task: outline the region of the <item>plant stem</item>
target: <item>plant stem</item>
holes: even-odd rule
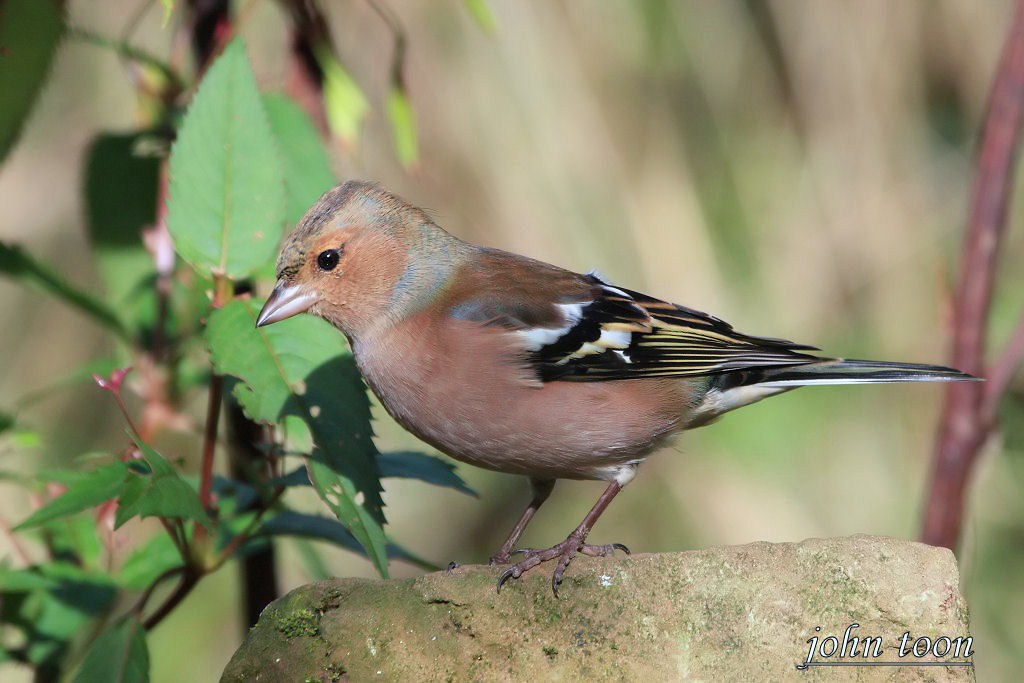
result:
[[[209,388],[208,402],[202,450],[199,497],[204,509],[209,512],[212,507],[212,487],[213,469],[223,392],[223,376],[214,372],[211,376]],[[224,274],[214,274],[214,292],[212,306],[216,309],[221,308],[233,295],[233,283]],[[196,533],[202,533],[198,527]]]
[[[151,596],[158,586],[166,580],[176,575],[185,573],[186,567],[183,565],[166,570],[153,580],[136,603],[132,610],[137,616],[141,617],[143,611]]]
[[[213,468],[223,389],[223,375],[213,374],[210,380],[207,412],[202,451],[199,498],[202,505],[207,512],[211,511],[212,503],[212,486]]]
[[[211,571],[218,569],[226,562],[251,535],[258,525],[265,513],[271,509],[277,502],[285,491],[285,487],[280,486],[275,488],[274,492],[270,499],[260,506],[254,517],[244,529],[235,536],[221,549],[210,568]]]
[[[194,568],[185,566],[181,581],[163,603],[143,622],[143,626],[147,632],[155,627],[183,601],[195,586],[202,574]]]
[[[135,61],[155,69],[173,86],[176,91],[180,91],[184,85],[180,76],[169,66],[154,56],[129,44],[123,40],[110,39],[85,29],[74,27],[68,27],[66,34],[69,39],[80,40],[101,47],[113,50],[118,56]]]
[[[995,270],[1005,223],[1024,111],[1024,0],[1019,0],[992,90],[977,163],[977,170],[954,302],[951,365],[979,377],[987,376],[984,358],[987,325],[994,285]],[[1000,395],[994,396],[984,383],[957,382],[948,384],[936,446],[930,487],[923,523],[922,540],[928,544],[956,548],[961,532],[966,486],[973,465],[996,426],[994,409],[1007,382],[999,378],[994,388]],[[1016,343],[1012,341],[1006,366],[1019,360]],[[1007,371],[1000,368],[1000,378]]]

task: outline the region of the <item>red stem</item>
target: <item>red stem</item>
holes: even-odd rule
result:
[[[213,468],[223,389],[223,377],[214,373],[210,380],[207,413],[203,440],[199,498],[205,510],[209,511],[212,506],[212,486]]]
[[[1015,9],[1012,27],[1006,42],[992,91],[977,163],[977,170],[954,302],[951,364],[957,368],[980,377],[986,375],[984,359],[986,332],[1000,242],[1003,234],[1024,108],[1024,0],[1020,0]],[[936,446],[930,489],[925,511],[922,540],[929,544],[955,548],[961,532],[966,486],[972,466],[995,427],[994,412],[987,409],[993,402],[983,383],[958,382],[948,384]]]
[[[199,497],[204,509],[210,511],[212,507],[212,487],[213,469],[223,392],[223,377],[213,372],[210,380],[207,412],[202,450]],[[212,305],[214,309],[220,308],[233,297],[233,283],[224,275],[214,274],[214,291]],[[202,527],[197,527],[196,534],[202,534]]]

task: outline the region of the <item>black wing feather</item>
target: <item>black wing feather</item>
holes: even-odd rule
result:
[[[542,380],[594,381],[651,377],[698,377],[759,367],[799,365],[821,361],[819,357],[800,352],[816,349],[785,340],[747,335],[737,332],[726,321],[696,310],[659,300],[641,293],[609,285],[592,273],[587,277],[598,293],[590,303],[582,305],[579,319],[556,340],[533,352],[532,359]],[[616,341],[627,339],[629,343],[596,344],[607,331],[613,333]]]

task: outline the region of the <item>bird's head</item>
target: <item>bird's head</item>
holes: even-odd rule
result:
[[[257,327],[270,324],[307,311],[324,318],[351,337],[397,320],[428,301],[444,283],[468,245],[443,231],[421,210],[372,183],[350,181],[327,192],[310,209],[285,241],[277,265],[277,284],[257,318]]]

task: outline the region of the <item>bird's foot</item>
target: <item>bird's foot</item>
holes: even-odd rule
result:
[[[511,558],[511,553],[502,551],[500,551],[489,558],[488,566],[494,566],[508,564]]]
[[[524,559],[506,569],[499,578],[497,588],[498,592],[509,579],[519,579],[525,572],[542,563],[557,558],[558,563],[552,575],[551,587],[554,594],[558,598],[558,587],[568,566],[577,553],[599,557],[605,557],[614,555],[615,550],[620,550],[629,555],[630,551],[622,544],[593,545],[584,543],[584,535],[574,532],[566,540],[547,549],[525,549],[515,550],[510,554],[522,554]],[[510,560],[507,554],[502,560],[496,556],[491,558],[492,565],[496,563],[496,559],[503,564]]]

